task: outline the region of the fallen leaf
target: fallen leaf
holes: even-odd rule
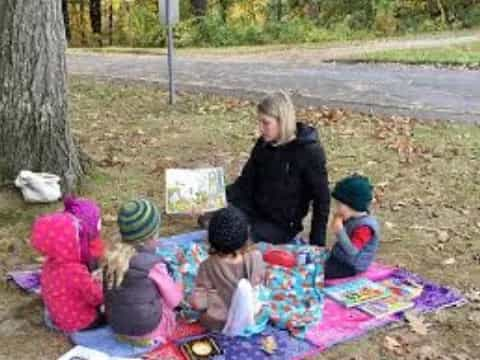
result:
[[[469,355],[463,354],[452,354],[451,357],[452,360],[471,360],[471,357],[467,356]]]
[[[384,340],[383,345],[387,350],[396,354],[399,355],[401,354],[402,347],[400,343],[394,338],[389,336],[385,336]]]
[[[434,349],[433,347],[428,345],[423,345],[419,350],[416,358],[419,360],[433,360],[438,359],[439,354],[438,350]]]
[[[447,231],[439,231],[438,234],[438,240],[440,243],[444,243],[448,242],[449,238],[449,235]]]
[[[432,244],[432,249],[435,251],[443,251],[445,249],[445,245],[443,244],[434,244],[433,246]]]
[[[428,335],[428,328],[426,324],[424,323],[423,319],[412,313],[405,313],[405,318],[409,325],[412,331],[413,331],[419,335],[424,336]]]
[[[461,209],[460,212],[463,213],[461,214],[466,216],[470,215],[470,211],[466,209]]]
[[[480,303],[480,290],[478,289],[473,288],[468,292],[466,294],[466,298],[471,302],[476,303]]]
[[[267,336],[262,339],[262,350],[266,352],[268,354],[273,355],[278,349],[278,345],[276,339],[272,336]]]
[[[396,225],[390,222],[385,222],[385,227],[388,229],[393,229]]]
[[[477,325],[480,325],[480,311],[477,311],[472,313],[468,316],[468,320],[471,322],[472,322]]]
[[[456,262],[455,258],[451,257],[452,258],[449,258],[443,261],[442,264],[447,266],[452,265],[454,265]]]

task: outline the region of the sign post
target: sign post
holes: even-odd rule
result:
[[[167,56],[168,67],[169,83],[169,104],[171,105],[175,103],[175,86],[174,82],[173,59],[174,46],[173,41],[173,27],[179,19],[179,0],[159,0],[160,22],[167,27],[167,45],[168,49]]]

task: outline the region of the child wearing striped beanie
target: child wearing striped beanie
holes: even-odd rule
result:
[[[119,209],[117,222],[122,239],[106,257],[104,272],[104,283],[106,314],[109,323],[119,339],[138,346],[148,346],[165,342],[176,326],[175,314],[174,310],[181,302],[183,295],[182,287],[173,280],[168,272],[167,266],[160,257],[155,254],[155,244],[160,232],[161,220],[160,214],[156,206],[151,201],[144,199],[137,199],[126,203]]]

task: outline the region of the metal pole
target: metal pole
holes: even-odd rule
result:
[[[169,86],[169,104],[171,105],[175,103],[175,90],[174,85],[173,62],[173,32],[171,22],[171,7],[170,0],[166,0],[166,20],[167,30],[168,56],[167,54],[168,60]]]

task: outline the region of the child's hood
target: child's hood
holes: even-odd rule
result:
[[[79,226],[78,221],[73,215],[66,213],[54,213],[41,216],[34,221],[31,237],[32,246],[51,260],[58,260],[66,262],[80,262],[79,231]]]

